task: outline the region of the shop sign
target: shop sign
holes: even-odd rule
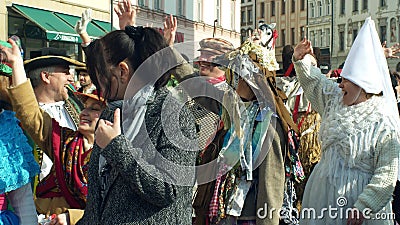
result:
[[[79,43],[79,37],[71,34],[61,33],[53,33],[47,32],[47,34],[46,35],[48,40],[62,41],[67,42]]]

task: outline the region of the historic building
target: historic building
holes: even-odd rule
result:
[[[102,36],[113,29],[118,29],[118,18],[111,8],[119,1],[101,0],[88,0],[84,1],[78,0],[43,0],[39,1],[21,0],[0,0],[2,7],[0,7],[0,20],[2,24],[0,28],[0,39],[5,40],[12,35],[18,35],[22,40],[26,60],[30,57],[29,52],[44,47],[52,47],[65,48],[70,56],[83,61],[83,55],[80,44],[81,40],[74,30],[74,25],[86,8],[91,8],[93,20],[88,27],[88,33],[94,39]],[[240,2],[232,0],[132,0],[133,7],[137,10],[136,25],[151,26],[162,31],[164,18],[170,14],[177,16],[178,20],[178,29],[176,43],[189,42],[196,43],[205,37],[220,37],[230,41],[237,47],[240,42]],[[192,49],[196,50],[198,46],[193,45]]]
[[[278,37],[276,43],[276,52],[277,61],[281,64],[282,60],[281,56],[283,46],[288,45],[296,45],[306,33],[307,17],[307,0],[242,0],[241,13],[241,29],[242,41],[248,37],[248,32],[252,31],[258,27],[258,21],[263,20],[266,24],[276,23],[276,29],[278,33]],[[251,15],[253,11],[255,15]]]
[[[400,1],[396,0],[380,0],[376,1],[368,0],[338,0],[333,2],[333,16],[333,27],[332,62],[333,68],[334,68],[344,62],[354,40],[359,30],[368,16],[371,16],[375,22],[381,41],[386,41],[388,46],[391,46],[399,41],[400,11]],[[395,69],[395,65],[398,60],[390,59],[388,61],[390,69]]]

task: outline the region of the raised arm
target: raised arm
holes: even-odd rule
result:
[[[394,55],[400,52],[400,44],[398,43],[397,43],[394,45],[390,47],[386,47],[386,41],[384,41],[382,45],[382,46],[384,53],[385,57],[388,58],[400,58],[400,56],[399,56]]]
[[[123,1],[119,1],[116,7],[114,7],[114,11],[117,15],[119,19],[119,25],[121,30],[124,30],[126,26],[135,26],[136,24],[136,20],[135,22],[136,16],[136,10],[132,8],[132,5],[130,0],[121,0]]]
[[[294,67],[300,83],[305,93],[305,95],[312,105],[315,110],[322,115],[328,98],[335,97],[339,97],[341,91],[337,84],[329,80],[321,73],[320,69],[313,65],[312,47],[310,41],[304,38],[294,49],[293,59]]]
[[[172,15],[170,15],[165,17],[164,26],[164,37],[169,45],[169,46],[173,46],[175,40],[177,28],[177,18]]]
[[[52,120],[49,115],[39,108],[31,84],[27,79],[23,64],[23,60],[18,47],[13,40],[9,39],[8,42],[11,44],[12,48],[8,48],[0,45],[0,60],[7,62],[13,67],[12,84],[9,90],[10,99],[17,117],[23,125],[23,127],[39,146],[43,149],[51,149],[51,140]],[[52,152],[45,152],[51,157],[52,157]]]
[[[92,10],[89,8],[82,13],[82,16],[80,20],[78,21],[77,22],[74,28],[75,28],[75,30],[80,36],[82,40],[82,46],[86,47],[87,46],[91,43],[91,40],[87,32],[87,26],[93,18],[91,16]]]

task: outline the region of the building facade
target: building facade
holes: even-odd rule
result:
[[[162,31],[165,16],[172,14],[177,16],[178,22],[177,42],[182,44],[177,44],[178,49],[183,46],[185,54],[191,59],[199,55],[197,51],[199,41],[205,38],[213,37],[222,38],[231,42],[237,48],[240,43],[240,2],[237,0],[132,0],[137,10],[137,17],[136,21],[137,25],[150,25]]]
[[[332,0],[308,0],[308,17],[307,36],[312,43],[314,47],[319,47],[321,51],[321,63],[326,63],[331,64],[330,60],[332,40],[332,7]]]
[[[84,55],[80,45],[81,40],[74,30],[74,25],[85,9],[91,8],[93,20],[88,27],[88,33],[93,38],[97,38],[118,27],[118,19],[111,6],[119,1],[73,0],[43,0],[39,1],[21,0],[0,0],[4,7],[0,7],[0,20],[2,24],[0,28],[0,40],[5,40],[12,35],[18,35],[22,41],[26,59],[30,58],[29,52],[44,47],[53,47],[64,48],[72,58],[83,60]],[[136,24],[143,26],[151,26],[162,32],[164,18],[170,14],[177,16],[178,20],[178,28],[176,42],[180,43],[187,42],[197,42],[206,37],[218,37],[223,38],[231,42],[237,47],[240,43],[240,1],[233,0],[144,0],[131,0],[137,13]],[[198,45],[190,47],[197,49]]]
[[[332,68],[335,68],[345,61],[347,55],[357,34],[367,17],[371,16],[375,23],[380,39],[387,42],[387,46],[391,46],[398,42],[399,42],[400,30],[399,32],[400,24],[400,1],[396,0],[346,0],[333,1],[333,28],[332,61]],[[388,59],[388,62],[390,69],[395,69],[395,66],[398,60],[392,59]]]
[[[256,27],[258,23],[255,18],[256,18],[256,4],[255,0],[241,0],[240,22],[241,30],[241,43],[245,41],[254,30]],[[265,9],[265,5],[260,8],[260,15],[263,19],[264,18],[266,14]]]
[[[242,26],[242,40],[244,39],[243,34],[251,29],[255,29],[258,25],[258,21],[263,20],[266,24],[276,23],[276,29],[278,33],[278,37],[276,41],[275,52],[278,63],[282,66],[282,48],[286,45],[295,45],[306,35],[307,19],[307,0],[242,0],[246,2],[253,2],[255,15],[254,16],[255,20],[250,23],[248,15],[244,21],[246,22],[246,26]],[[252,8],[246,4],[245,2],[242,6],[242,16],[244,11],[248,14],[248,10]]]

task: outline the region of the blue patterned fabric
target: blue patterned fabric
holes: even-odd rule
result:
[[[39,166],[35,160],[32,152],[32,148],[28,143],[28,141],[21,128],[18,120],[15,116],[15,112],[4,110],[0,112],[0,193],[11,192],[9,191],[15,190],[30,182],[33,177],[39,173]]]
[[[19,225],[19,219],[12,211],[8,210],[3,210],[5,211],[0,211],[0,225]]]

